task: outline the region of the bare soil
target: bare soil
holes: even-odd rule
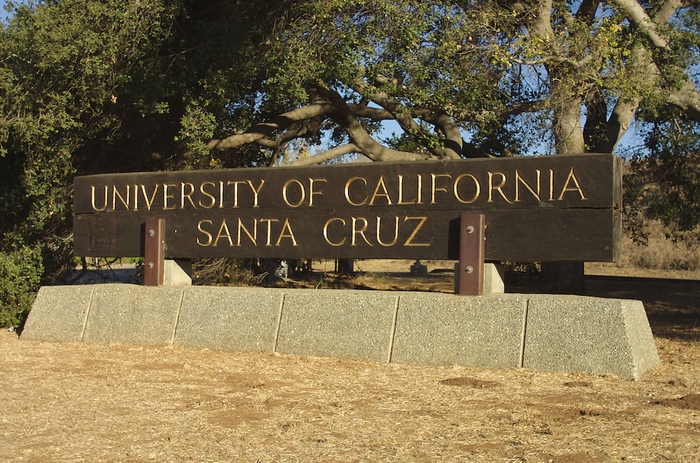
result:
[[[443,461],[525,462],[700,461],[700,278],[693,274],[635,274],[615,268],[591,268],[586,290],[592,295],[641,299],[645,305],[663,363],[635,382],[608,375],[557,374],[518,369],[499,371],[459,367],[443,368],[389,365],[347,360],[155,347],[29,342],[8,331],[0,333],[0,461],[43,462],[262,462]],[[407,274],[411,262],[359,263],[364,274],[348,282],[359,287],[451,291],[451,276],[441,263],[428,263],[430,273],[421,277]],[[331,286],[341,281],[328,272],[314,274],[306,281]],[[521,290],[535,290],[534,282],[519,282]]]

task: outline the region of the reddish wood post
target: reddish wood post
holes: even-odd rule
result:
[[[162,286],[164,282],[164,271],[165,265],[164,261],[165,247],[165,219],[155,219],[151,218],[146,220],[145,226],[144,249],[144,286]]]
[[[462,213],[460,221],[460,257],[457,269],[459,273],[458,278],[458,295],[483,295],[484,277],[485,241],[485,221],[484,214],[476,213]]]

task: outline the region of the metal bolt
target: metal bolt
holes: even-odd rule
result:
[[[465,272],[469,274],[471,274],[473,272],[474,268],[472,266],[468,266],[465,268]]]
[[[470,234],[474,233],[475,230],[473,226],[472,227],[471,225],[466,228],[466,232]]]
[[[155,231],[153,229],[149,229],[148,234],[151,238],[152,237],[155,235]]]
[[[149,262],[148,264],[148,268],[151,269],[154,267],[154,263],[153,262]]]

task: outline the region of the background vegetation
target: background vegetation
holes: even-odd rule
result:
[[[0,324],[16,324],[27,313],[30,293],[40,284],[61,281],[72,266],[71,187],[74,175],[109,172],[243,167],[295,162],[301,165],[334,161],[343,156],[364,156],[375,161],[598,152],[621,153],[620,140],[633,125],[641,143],[626,154],[633,161],[626,190],[630,231],[636,239],[646,240],[646,219],[657,219],[670,239],[698,242],[700,95],[697,89],[699,8],[695,0],[523,0],[390,0],[213,1],[175,0],[38,0],[6,3],[8,17],[0,26],[0,277]]]

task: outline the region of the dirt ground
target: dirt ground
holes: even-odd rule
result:
[[[643,299],[663,362],[635,382],[607,375],[557,374],[518,369],[499,371],[459,367],[443,368],[390,365],[336,359],[195,350],[178,348],[63,344],[22,341],[13,332],[0,332],[0,461],[23,462],[373,462],[452,461],[527,462],[700,461],[700,276],[693,274],[633,275],[614,268],[590,268],[587,289],[591,295]],[[365,274],[357,279],[357,286],[443,290],[450,287],[450,276],[438,265],[430,262],[428,275],[420,278],[409,276],[406,262],[386,273],[387,267],[373,268],[371,262],[359,262]]]

